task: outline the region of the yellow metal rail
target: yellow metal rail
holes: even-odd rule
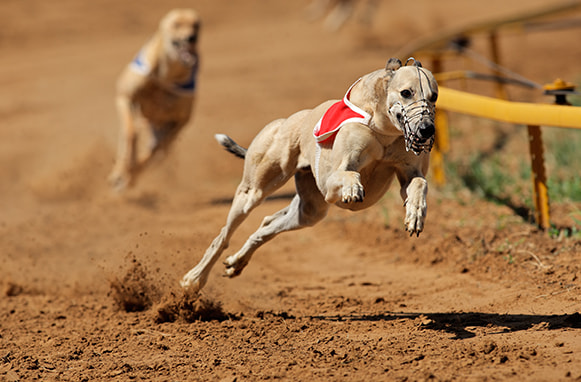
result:
[[[401,49],[396,56],[405,57],[420,55],[430,57],[432,62],[432,70],[441,86],[446,80],[462,78],[474,78],[494,80],[496,84],[496,99],[454,90],[440,86],[440,93],[436,115],[437,134],[431,161],[433,179],[438,184],[445,184],[445,175],[443,167],[444,155],[448,149],[448,121],[447,112],[454,112],[516,124],[526,125],[528,129],[536,219],[539,226],[544,229],[550,228],[549,204],[544,163],[541,125],[569,128],[581,128],[581,107],[521,103],[505,101],[507,97],[504,85],[509,83],[518,84],[519,80],[515,78],[504,78],[499,75],[500,61],[498,45],[498,32],[512,29],[521,32],[542,24],[543,20],[550,22],[549,17],[568,15],[572,12],[581,10],[581,0],[567,0],[560,4],[552,4],[545,8],[497,19],[489,20],[465,27],[448,29],[415,41]],[[465,49],[462,44],[467,42],[476,34],[483,34],[488,36],[491,60],[493,68],[491,75],[480,75],[466,71],[450,73],[443,72],[443,60],[451,56],[461,55]],[[545,90],[562,90],[568,87],[556,82],[554,88],[544,86]],[[566,103],[565,95],[552,94],[556,95],[556,103]],[[558,27],[568,27],[571,23],[561,22],[554,25]],[[524,82],[519,85],[531,86]]]
[[[440,86],[437,106],[439,113],[446,112],[453,112],[500,121],[528,126],[529,146],[531,157],[532,176],[536,218],[537,223],[541,228],[546,229],[550,227],[550,220],[548,192],[546,181],[546,173],[544,165],[542,136],[540,126],[549,126],[581,129],[581,108],[568,106],[514,102],[472,94]],[[434,149],[436,161],[433,165],[434,174],[437,182],[443,182],[444,176],[442,154],[437,144]],[[441,116],[436,118],[437,131],[448,132],[447,118]]]
[[[479,117],[517,124],[550,126],[568,128],[581,128],[581,108],[558,105],[514,102],[472,94],[444,87],[440,87],[437,107],[447,111],[456,112]]]

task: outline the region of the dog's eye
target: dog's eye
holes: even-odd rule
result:
[[[412,92],[410,90],[406,89],[405,89],[400,92],[400,93],[402,97],[407,99],[411,97],[412,96]]]
[[[436,102],[438,97],[438,93],[433,93],[431,97],[430,98],[430,102],[436,103],[434,102]]]

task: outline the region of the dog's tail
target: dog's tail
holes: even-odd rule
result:
[[[228,136],[224,134],[215,134],[215,139],[229,152],[235,155],[240,158],[244,159],[246,155],[247,149],[239,145],[233,140]]]

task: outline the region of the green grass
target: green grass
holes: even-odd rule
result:
[[[573,129],[563,129],[551,128],[544,131],[545,155],[545,162],[548,174],[548,186],[550,199],[556,201],[581,201],[581,178],[578,169],[578,164],[581,163],[581,130]]]
[[[486,152],[474,152],[467,158],[445,161],[448,184],[448,189],[455,190],[468,188],[471,192],[480,197],[493,202],[509,206],[522,218],[530,221],[534,207],[532,195],[532,188],[530,156],[527,149],[517,156],[503,147]],[[548,190],[551,203],[581,202],[581,176],[578,167],[581,162],[581,129],[543,128],[544,155]],[[581,228],[574,227],[569,230],[571,235],[578,235]],[[576,227],[581,227],[581,216],[576,223]],[[527,141],[522,143],[527,146]]]
[[[495,153],[485,158],[477,153],[463,162],[446,162],[446,170],[449,186],[453,191],[462,188],[468,188],[471,192],[484,199],[500,204],[509,206],[520,216],[526,220],[530,220],[532,206],[530,168],[527,172],[525,163],[519,163],[519,171],[511,171],[504,165],[505,159],[501,153]]]

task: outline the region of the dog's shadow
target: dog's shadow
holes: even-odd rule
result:
[[[290,192],[286,193],[280,193],[269,196],[266,199],[266,201],[281,200],[289,200],[293,199],[296,194],[296,192]],[[210,204],[215,205],[228,205],[232,204],[234,198],[230,197],[228,198],[215,198],[210,201]]]
[[[499,327],[498,333],[512,332],[532,329],[543,330],[551,330],[567,328],[581,329],[581,314],[577,312],[572,314],[554,315],[501,314],[468,312],[462,313],[407,313],[388,312],[379,314],[324,315],[310,316],[312,320],[331,321],[388,321],[402,319],[421,319],[420,326],[424,329],[443,331],[454,334],[453,339],[465,339],[475,337],[477,334],[467,329],[473,327]]]

